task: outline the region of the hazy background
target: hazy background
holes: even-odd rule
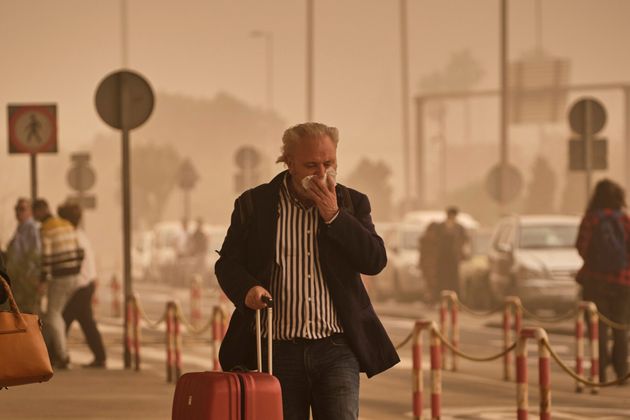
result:
[[[134,187],[134,226],[137,230],[159,220],[179,220],[182,214],[182,194],[174,185],[173,170],[184,158],[190,158],[201,177],[192,197],[192,214],[215,224],[227,224],[236,190],[234,152],[243,145],[256,146],[264,156],[260,180],[268,179],[283,167],[274,164],[283,129],[305,120],[305,2],[293,0],[248,1],[128,0],[129,68],[146,76],[156,93],[156,109],[147,124],[132,132]],[[90,151],[98,182],[90,192],[97,196],[98,210],[86,212],[86,228],[97,248],[101,271],[117,271],[122,261],[120,227],[120,135],[100,121],[93,103],[95,88],[105,75],[121,67],[121,21],[119,0],[0,0],[0,104],[54,102],[58,105],[59,154],[39,156],[39,193],[55,207],[71,193],[65,179],[72,152]],[[314,119],[341,128],[339,180],[371,194],[377,219],[397,219],[403,194],[400,69],[399,2],[391,0],[315,0]],[[410,97],[431,89],[433,81],[446,79],[447,90],[457,83],[457,57],[463,57],[474,77],[468,88],[474,91],[499,87],[499,2],[495,0],[408,0]],[[492,223],[498,211],[483,189],[484,176],[498,158],[498,102],[494,99],[445,102],[442,122],[428,114],[424,127],[427,144],[427,206],[440,207],[452,201],[486,223]],[[546,55],[570,60],[569,83],[630,83],[630,58],[628,54],[630,2],[626,0],[542,0],[541,43]],[[569,129],[565,120],[554,124],[511,126],[510,161],[522,171],[526,187],[509,211],[576,212],[584,206],[577,190],[566,190],[569,178],[582,185],[575,175],[567,177],[566,151]],[[17,197],[30,195],[28,156],[7,154],[0,152],[0,243],[4,246],[14,231],[13,206]],[[601,134],[610,140],[609,171],[596,174],[624,182],[623,96],[617,91],[588,92],[607,107],[609,121]],[[536,0],[509,1],[509,59],[520,59],[536,47]],[[250,36],[252,30],[271,31],[274,38],[273,67],[273,108],[267,109],[264,41]],[[439,160],[436,139],[445,138],[449,147],[447,161]],[[7,134],[6,117],[0,118],[0,132]],[[583,94],[569,94],[568,104]]]

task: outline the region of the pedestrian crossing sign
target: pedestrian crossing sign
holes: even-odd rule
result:
[[[14,104],[8,106],[8,124],[9,154],[22,153],[34,154],[39,153],[57,153],[57,121],[56,104]]]

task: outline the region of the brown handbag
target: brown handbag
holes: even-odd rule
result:
[[[53,371],[41,331],[39,316],[20,312],[9,286],[5,279],[0,276],[1,281],[9,300],[11,311],[0,311],[0,387],[12,386],[47,381],[53,376]]]

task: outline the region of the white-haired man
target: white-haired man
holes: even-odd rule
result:
[[[278,160],[288,167],[268,183],[247,191],[236,200],[230,226],[215,269],[220,285],[236,307],[220,351],[221,364],[226,371],[240,365],[255,368],[253,321],[254,310],[264,308],[263,295],[274,298],[273,348],[274,373],[282,384],[284,420],[308,420],[310,409],[315,420],[331,419],[348,420],[358,418],[359,372],[365,372],[369,377],[388,369],[399,361],[398,355],[374,311],[359,274],[375,275],[386,266],[386,254],[383,242],[374,230],[367,196],[336,183],[338,129],[318,123],[303,123],[287,129],[283,137],[282,154]]]

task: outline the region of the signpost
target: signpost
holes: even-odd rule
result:
[[[78,194],[68,197],[68,201],[78,204],[83,209],[92,209],[96,208],[96,197],[92,194],[86,194],[86,191],[93,187],[96,181],[96,176],[93,170],[89,164],[90,157],[89,153],[76,153],[70,156],[73,164],[67,174],[67,181],[70,187],[75,190]],[[84,216],[82,223],[86,220]]]
[[[184,193],[184,220],[189,221],[190,219],[190,192],[199,180],[199,176],[191,161],[187,157],[180,166],[177,177],[177,183],[179,187]]]
[[[577,136],[569,140],[569,169],[576,171],[585,171],[586,175],[586,197],[589,197],[592,181],[592,170],[603,170],[607,169],[607,140],[604,138],[598,138],[594,136],[602,130],[606,122],[606,112],[602,104],[594,98],[584,98],[577,101],[571,108],[569,112],[569,123],[572,130]]]
[[[519,170],[511,164],[507,164],[504,168],[501,164],[496,164],[489,172],[486,178],[486,190],[491,197],[500,204],[505,204],[513,200],[520,195],[523,185],[523,180]]]
[[[260,164],[261,158],[260,154],[257,149],[251,146],[243,146],[236,151],[235,158],[235,163],[240,170],[235,177],[235,191],[239,193],[258,184],[259,180],[259,172],[258,165]]]
[[[130,158],[129,131],[143,124],[151,115],[154,105],[154,94],[149,84],[140,74],[127,70],[120,70],[106,76],[98,86],[95,97],[95,103],[99,116],[110,126],[122,131],[122,169],[123,215],[123,238],[124,270],[123,274],[125,303],[132,294],[131,275],[131,204],[130,181]],[[127,339],[128,315],[126,310],[123,335],[125,368],[131,368],[131,355]]]
[[[10,154],[30,154],[31,188],[31,197],[33,201],[37,198],[37,166],[36,157],[38,153],[57,153],[57,119],[56,104],[14,104],[8,106],[8,137],[9,141],[8,148]]]

